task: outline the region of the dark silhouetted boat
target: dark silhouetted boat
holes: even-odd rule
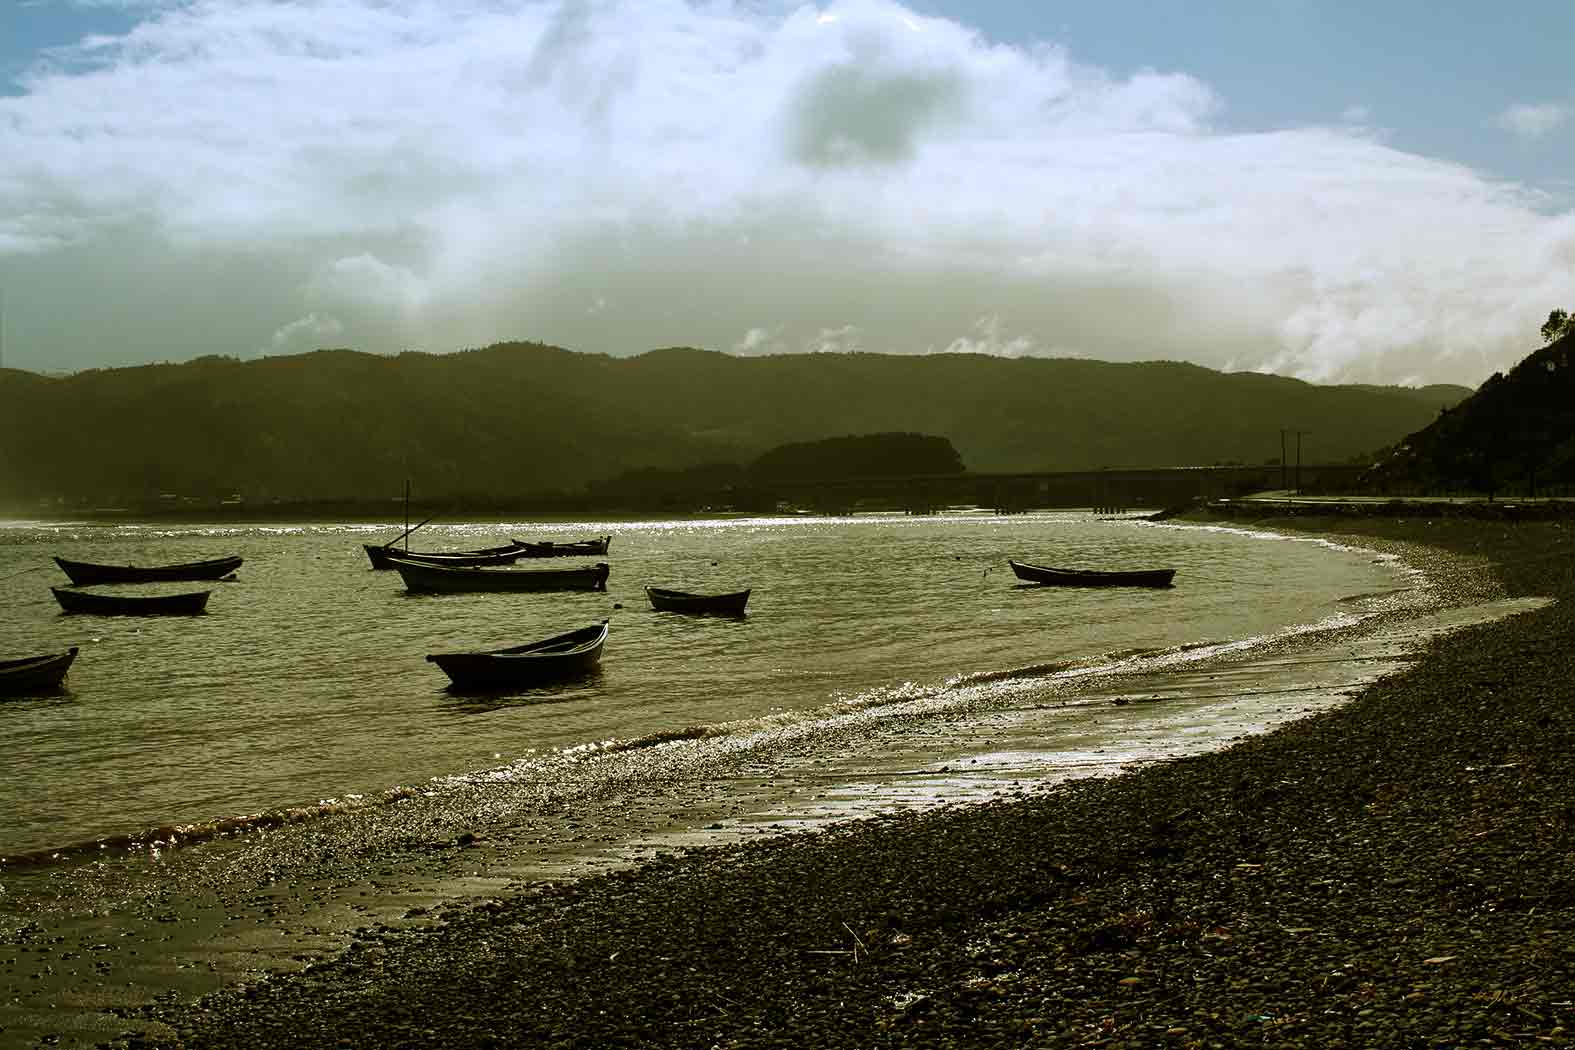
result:
[[[737,592],[718,594],[699,594],[669,589],[646,587],[645,591],[654,610],[687,613],[703,613],[738,616],[743,614],[751,591],[747,589]]]
[[[1075,587],[1142,587],[1159,588],[1170,587],[1176,570],[1171,568],[1142,570],[1102,571],[1043,567],[1009,559],[1009,564],[1018,578],[1028,582],[1049,585]]]
[[[78,652],[78,647],[72,646],[67,651],[17,659],[0,661],[0,697],[35,694],[58,689]]]
[[[396,556],[391,561],[409,591],[418,593],[492,591],[604,590],[611,568],[604,561],[591,566],[562,569],[523,569],[445,566],[412,561]]]
[[[74,561],[56,556],[54,560],[77,587],[97,584],[205,580],[218,580],[235,571],[244,562],[240,556],[228,556],[200,561],[156,566],[112,565]]]
[[[607,554],[612,536],[608,535],[600,537],[577,541],[564,542],[546,541],[534,542],[515,539],[514,543],[525,551],[524,556],[532,558],[579,556],[602,556]]]
[[[599,664],[608,633],[608,621],[599,623],[535,642],[492,651],[428,654],[425,660],[436,664],[447,674],[455,688],[481,689],[528,685],[557,680],[590,672]]]
[[[205,591],[166,595],[110,594],[52,587],[52,592],[63,609],[69,613],[88,613],[104,615],[194,615],[203,613],[212,591]]]
[[[513,543],[504,546],[463,551],[410,551],[387,545],[362,544],[374,569],[393,569],[392,558],[398,558],[430,564],[458,567],[479,567],[512,564],[526,553]]]

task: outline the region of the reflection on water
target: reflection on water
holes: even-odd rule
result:
[[[527,685],[479,685],[463,686],[451,683],[443,691],[455,701],[450,708],[466,714],[478,714],[490,712],[509,705],[526,704],[540,705],[573,702],[601,683],[603,676],[602,668],[598,666],[583,671]]]
[[[125,1005],[187,997],[314,962],[397,926],[432,922],[450,904],[516,892],[523,884],[608,870],[689,846],[744,840],[855,817],[991,798],[1221,746],[1231,738],[1330,707],[1363,682],[1400,665],[1430,633],[1534,607],[1535,602],[1479,605],[1495,592],[1452,563],[1448,597],[1390,559],[1307,541],[1049,516],[1004,519],[628,524],[613,592],[614,636],[599,677],[484,703],[452,695],[422,655],[437,643],[483,647],[528,640],[595,604],[463,595],[437,604],[442,623],[402,616],[397,584],[342,555],[355,530],[305,526],[276,548],[277,535],[243,530],[216,537],[217,550],[243,544],[266,555],[229,596],[246,615],[218,618],[200,647],[165,632],[100,632],[99,666],[66,696],[26,703],[0,725],[0,755],[25,740],[47,758],[37,767],[65,803],[26,794],[29,768],[0,765],[0,817],[19,799],[29,808],[0,831],[15,838],[51,814],[139,829],[87,862],[0,866],[0,972],[13,978],[0,1003],[0,1029],[30,1045],[93,1046],[122,1033]],[[1016,593],[991,561],[1025,549],[1070,558],[1162,558],[1185,569],[1174,594]],[[766,583],[747,622],[653,614],[637,601],[639,581],[708,570]],[[0,562],[29,562],[60,539],[35,534],[19,544],[0,527]],[[69,781],[74,762],[122,793],[101,798]],[[114,973],[55,964],[97,953],[117,945]],[[61,622],[42,615],[0,637],[31,642]],[[226,816],[196,824],[137,815],[183,809]],[[484,528],[451,530],[459,547],[495,533]],[[358,779],[395,788],[323,790]],[[170,775],[143,776],[144,754]],[[148,678],[108,673],[140,665]]]
[[[360,543],[391,535],[387,528],[334,525],[229,527],[36,525],[0,529],[0,599],[12,613],[0,626],[0,656],[82,646],[63,696],[5,704],[0,734],[0,857],[174,825],[205,823],[350,797],[375,798],[392,789],[605,741],[661,739],[704,731],[748,735],[835,710],[881,707],[969,682],[1066,674],[1145,654],[1260,639],[1287,626],[1358,617],[1375,602],[1405,600],[1412,582],[1393,561],[1306,540],[1045,514],[1039,515],[544,524],[512,522],[427,527],[422,549],[480,547],[518,536],[614,534],[607,592],[442,594],[409,601],[397,573],[371,570]],[[234,581],[216,584],[205,617],[173,620],[62,615],[47,588],[59,581],[51,555],[102,562],[155,564],[230,554],[246,558]],[[605,619],[613,622],[601,669],[593,676],[505,696],[456,695],[425,653],[511,646]],[[1175,566],[1177,586],[1165,590],[1019,587],[1006,558],[1079,567]],[[680,617],[649,609],[646,584],[709,593],[753,589],[747,617]]]

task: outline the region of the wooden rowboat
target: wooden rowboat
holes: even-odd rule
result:
[[[536,642],[490,651],[429,654],[425,660],[436,664],[448,675],[454,688],[494,688],[535,684],[587,673],[599,664],[608,633],[608,620]]]
[[[747,589],[739,592],[719,594],[697,594],[669,589],[646,587],[645,590],[653,609],[660,611],[691,613],[704,613],[739,616],[743,614],[751,591]]]
[[[53,587],[52,592],[65,612],[107,615],[194,615],[203,613],[212,591],[205,591],[166,595],[109,594]]]
[[[394,569],[393,559],[398,558],[432,564],[456,567],[476,567],[512,564],[526,553],[512,544],[504,547],[489,548],[466,551],[444,552],[440,551],[416,552],[383,545],[362,544],[374,569]]]
[[[67,651],[17,659],[0,661],[0,696],[15,696],[41,693],[58,689],[79,650],[73,645]]]
[[[515,539],[514,543],[524,551],[524,556],[531,558],[576,556],[603,556],[607,554],[612,536],[608,535],[584,540],[568,542],[542,541],[534,542]]]
[[[54,560],[77,587],[105,583],[158,582],[167,581],[218,580],[236,570],[244,562],[240,556],[228,556],[200,561],[156,566],[112,565],[74,561],[56,556]]]
[[[1017,577],[1024,581],[1047,585],[1081,587],[1140,587],[1161,588],[1170,587],[1176,570],[1171,568],[1142,570],[1106,571],[1067,569],[1038,566],[1009,559],[1009,564]]]
[[[610,567],[605,561],[591,566],[562,569],[541,569],[527,570],[500,568],[443,566],[405,560],[396,556],[391,561],[410,592],[434,593],[497,591],[605,590]]]

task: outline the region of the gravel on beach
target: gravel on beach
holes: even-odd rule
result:
[[[427,929],[368,930],[338,957],[302,972],[148,1014],[149,1030],[116,1046],[269,1047],[1242,1047],[1384,1048],[1575,1045],[1575,834],[1575,523],[1343,518],[1259,523],[1417,542],[1492,558],[1508,595],[1549,595],[1553,605],[1447,635],[1411,666],[1368,687],[1346,705],[1202,756],[1178,759],[1105,780],[1082,780],[993,802],[849,823],[824,832],[674,853],[637,869],[555,884],[451,914]]]

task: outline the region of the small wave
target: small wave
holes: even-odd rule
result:
[[[988,684],[1022,678],[1035,678],[1063,673],[1077,666],[1079,661],[1062,661],[1028,665],[1006,669],[963,673],[947,680],[947,686],[962,687]]]
[[[396,803],[422,794],[417,788],[397,786],[372,795],[348,795],[343,798],[319,800],[318,804],[276,808],[261,812],[186,824],[172,824],[145,829],[138,832],[104,837],[0,857],[0,870],[42,867],[84,860],[96,855],[106,855],[112,852],[137,852],[145,850],[155,859],[162,851],[195,845],[226,837],[293,824],[298,824],[339,814]]]
[[[1356,594],[1342,597],[1336,600],[1340,604],[1353,604],[1380,600],[1394,597],[1398,595],[1410,593],[1413,589],[1405,586],[1405,588],[1397,588],[1381,591]]]
[[[633,739],[608,742],[600,749],[604,752],[635,751],[681,741],[705,739],[723,733],[722,727],[698,725],[681,729],[651,733]]]
[[[962,675],[948,681],[948,687],[962,688],[1041,678],[1085,678],[1122,673],[1145,666],[1164,666],[1190,664],[1213,658],[1250,651],[1281,639],[1353,626],[1372,614],[1339,614],[1317,622],[1290,626],[1276,633],[1226,641],[1199,641],[1164,647],[1137,647],[1111,651],[1092,658]]]

